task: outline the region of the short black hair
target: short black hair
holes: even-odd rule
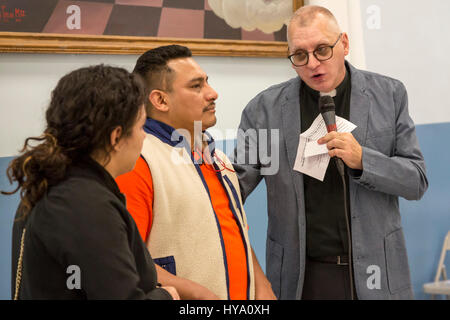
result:
[[[152,105],[148,98],[148,94],[153,90],[158,89],[167,91],[171,91],[172,79],[171,73],[174,71],[168,66],[168,61],[175,59],[192,57],[192,53],[190,49],[184,46],[176,45],[169,45],[155,48],[147,51],[139,57],[134,68],[133,73],[140,75],[144,79],[146,90],[146,110],[148,115]]]

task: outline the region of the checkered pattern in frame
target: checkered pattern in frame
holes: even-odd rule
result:
[[[64,0],[42,0],[38,1],[20,0],[2,0],[0,8],[0,31],[52,33],[98,35],[146,36],[153,37],[208,39],[248,40],[267,41],[286,41],[286,26],[279,31],[271,34],[266,34],[258,30],[246,31],[240,28],[234,29],[229,26],[211,10],[207,0],[80,0],[76,1]],[[78,25],[74,22],[78,18]]]

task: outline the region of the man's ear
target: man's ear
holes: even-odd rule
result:
[[[115,128],[114,128],[110,136],[110,141],[112,150],[116,150],[117,151],[119,147],[120,149],[119,142],[122,135],[122,128],[123,127],[119,126]]]
[[[295,65],[291,63],[290,59],[288,59],[292,69],[297,70],[298,66],[297,68]],[[287,52],[287,56],[291,55],[291,52],[289,47],[288,46]]]
[[[344,53],[346,57],[349,53],[349,39],[347,33],[344,32],[342,35],[342,42],[344,46]]]
[[[163,91],[154,89],[156,90],[151,91],[149,95],[149,99],[151,103],[155,109],[161,112],[167,112],[169,109],[168,102],[168,98],[167,94]]]

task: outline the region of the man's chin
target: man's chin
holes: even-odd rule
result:
[[[215,125],[217,121],[216,117],[213,117],[215,118],[208,121],[203,121],[202,123],[202,127],[203,131],[208,129],[214,126],[215,126]]]

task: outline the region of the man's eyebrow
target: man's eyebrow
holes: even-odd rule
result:
[[[315,49],[319,48],[317,47],[325,46],[329,46],[331,45],[328,40],[324,40],[320,42],[315,46]],[[302,48],[299,48],[294,51],[294,52],[298,52],[300,51],[305,52],[308,51]]]
[[[194,78],[190,80],[189,79],[189,83],[197,82],[208,81],[208,76],[202,76]]]

